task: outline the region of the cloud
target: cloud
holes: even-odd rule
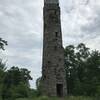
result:
[[[3,39],[7,40],[9,45],[6,47],[6,51],[3,52],[4,57],[8,60],[7,64],[9,65],[7,66],[13,66],[13,65],[27,68],[32,71],[31,74],[33,77],[33,81],[31,81],[31,86],[35,88],[35,82],[38,77],[41,76],[42,58],[42,47],[43,41],[42,43],[43,37],[43,0],[0,0],[0,37],[5,38]],[[60,0],[61,14],[62,30],[64,46],[71,44],[75,44],[75,45],[81,42],[83,42],[87,44],[90,48],[100,50],[100,45],[99,47],[100,39],[100,34],[99,36],[100,28],[100,1],[96,0]]]
[[[16,66],[23,67],[27,68],[32,71],[31,73],[33,77],[34,81],[35,80],[41,75],[41,65],[42,57],[41,59],[42,51],[42,22],[43,24],[42,17],[42,11],[43,1],[37,0],[37,2],[33,0],[12,0],[1,0],[0,3],[0,37],[5,38],[3,39],[7,40],[9,45],[6,47],[6,51],[3,52],[4,55],[8,62],[7,61],[7,65],[11,67],[12,66]],[[35,85],[34,86],[35,88]]]
[[[92,34],[99,35],[100,31],[100,27],[99,29],[100,25],[100,10],[99,8],[96,12],[96,13],[93,14],[96,15],[93,19],[93,20],[88,23],[87,22],[87,26],[83,26],[82,28],[84,32]]]
[[[84,0],[68,0],[66,1],[64,0],[62,4],[61,3],[62,7],[62,28],[63,32],[64,44],[65,46],[69,44],[77,44],[81,42],[83,42],[87,44],[90,43],[91,40],[94,41],[99,41],[100,43],[100,38],[99,31],[100,33],[99,26],[100,28],[99,22],[100,18],[99,20],[100,1],[96,0],[88,0],[90,1]],[[97,50],[97,42],[93,43],[94,42],[91,42],[92,43],[87,46],[92,47],[91,45],[95,45],[93,46],[94,50],[96,48]],[[98,49],[100,49],[99,46]],[[98,36],[98,40],[97,39]]]

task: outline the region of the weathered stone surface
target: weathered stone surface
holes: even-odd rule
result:
[[[59,0],[44,0],[44,3],[51,3],[55,4],[59,3]]]
[[[66,82],[64,66],[64,50],[62,44],[62,37],[61,26],[60,13],[60,9],[59,4],[51,3],[53,4],[45,4],[44,7],[44,34],[43,38],[44,36],[43,43],[43,57],[42,74],[42,91],[44,95],[53,96],[66,96],[67,94]],[[48,1],[50,0],[46,0]]]

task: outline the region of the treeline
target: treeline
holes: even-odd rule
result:
[[[21,68],[21,69],[17,67],[12,67],[8,70],[7,71],[3,70],[5,69],[5,66],[3,66],[1,65],[2,63],[0,65],[0,95],[3,100],[14,100],[16,98],[20,98],[29,97],[31,89],[30,90],[29,80],[33,80],[32,79],[30,75],[30,71],[26,70],[28,69]],[[2,66],[2,69],[1,67]]]
[[[81,96],[100,96],[100,52],[96,50],[91,50],[90,48],[86,47],[86,45],[82,43],[80,43],[80,44],[76,46],[72,45],[66,46],[65,50],[64,48],[65,56],[65,67],[66,73],[67,89],[68,95]],[[17,98],[21,98],[39,96],[41,95],[41,78],[37,79],[36,83],[37,89],[38,90],[31,89],[30,87],[29,80],[32,80],[32,78],[29,71],[27,69],[23,68],[19,68],[14,66],[7,70],[7,67],[5,63],[4,63],[1,58],[0,63],[0,98],[2,98],[4,100],[13,100]],[[5,50],[4,47],[6,44],[7,46],[7,41],[4,40],[0,38],[0,50]]]
[[[30,71],[26,70],[28,69],[23,68],[19,68],[14,66],[12,67],[8,70],[7,69],[6,62],[5,64],[2,60],[2,58],[0,58],[0,100],[15,100],[17,98],[23,98],[31,96],[31,94],[36,90],[32,90],[30,87],[29,80],[32,80],[32,77],[30,75]],[[1,38],[0,39],[0,50],[5,50],[4,46],[7,45],[7,41],[6,41]]]
[[[78,95],[93,96],[100,96],[100,52],[96,50],[91,50],[82,43],[81,42],[78,46],[70,45],[65,48],[65,61],[66,77],[67,83],[68,95],[76,95],[80,96]]]

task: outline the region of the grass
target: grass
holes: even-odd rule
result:
[[[16,99],[17,100],[100,100],[99,96],[98,99],[96,96],[95,98],[91,97],[81,97],[83,96],[76,97],[72,96],[64,98],[59,98],[55,97],[51,98],[44,96],[42,97],[32,98],[28,98]]]

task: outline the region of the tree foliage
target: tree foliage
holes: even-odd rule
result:
[[[39,77],[36,81],[37,94],[37,96],[43,95],[42,94],[42,90],[41,81],[41,77]]]
[[[7,43],[7,41],[6,41],[1,38],[0,39],[0,49],[5,50],[4,47],[5,45],[9,45]]]
[[[13,67],[15,66],[12,67],[8,70],[6,71],[3,83],[3,90],[2,94],[3,98],[8,98],[13,97],[13,100],[15,96],[15,98],[22,97],[28,97],[28,91],[30,88],[29,84],[29,80],[32,80],[32,77],[30,75],[30,71],[26,70],[28,69],[22,69],[21,67],[21,69],[17,67]]]
[[[99,76],[100,70],[100,52],[95,50],[96,51],[89,51],[91,50],[84,45],[86,44],[80,43],[79,45],[75,47],[76,46],[70,45],[65,48],[65,61],[66,77],[67,81],[68,93],[70,95],[93,95],[91,96],[95,95],[100,94],[100,93],[97,92],[99,91],[100,91],[98,88],[99,87],[100,87],[100,74]]]
[[[14,100],[16,98],[23,97],[27,97],[29,96],[29,92],[31,91],[29,83],[29,80],[32,80],[32,77],[30,75],[30,71],[24,68],[19,68],[14,66],[12,67],[8,70],[6,69],[6,65],[0,58],[0,98],[2,97],[3,100],[7,99],[8,100]],[[7,45],[7,41],[6,41],[1,38],[0,39],[0,48],[1,50],[5,50],[5,45]]]
[[[6,66],[6,65],[1,59],[0,61],[0,98],[2,95],[3,83],[5,74]]]

